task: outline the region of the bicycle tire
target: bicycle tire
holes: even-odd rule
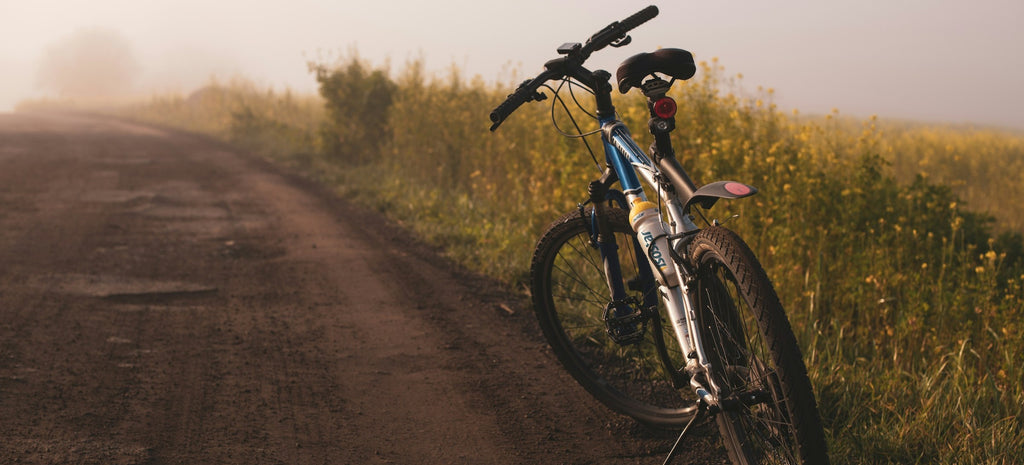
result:
[[[711,376],[720,387],[719,398],[732,401],[715,417],[724,445],[733,463],[739,465],[765,463],[828,464],[827,448],[813,392],[797,342],[770,280],[748,246],[735,233],[716,225],[700,231],[691,242],[688,256],[697,278],[692,290],[697,308],[698,327],[706,355],[711,365]]]
[[[675,370],[683,366],[685,360],[668,324],[663,324],[661,311],[650,317],[643,339],[638,342],[624,345],[615,342],[607,331],[603,315],[610,299],[600,254],[590,243],[592,207],[568,213],[550,225],[538,243],[531,263],[531,288],[536,316],[546,338],[561,364],[586,391],[609,408],[651,426],[672,429],[682,426],[696,411],[695,396],[685,397],[687,390],[677,390],[657,351],[657,338],[661,338]],[[616,238],[624,283],[635,279],[641,266],[648,266],[645,256],[638,252],[634,234],[623,209],[610,207],[605,209],[607,221]],[[638,303],[650,295],[657,286],[649,286],[647,291],[636,289],[628,291]]]

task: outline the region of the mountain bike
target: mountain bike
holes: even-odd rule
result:
[[[674,82],[691,78],[697,70],[690,52],[669,47],[629,58],[616,70],[616,86],[623,95],[636,87],[646,97],[650,114],[648,128],[654,139],[648,155],[639,147],[613,107],[611,74],[603,70],[590,71],[583,66],[591,54],[608,46],[621,47],[632,41],[627,32],[654,18],[659,10],[653,5],[596,32],[584,43],[566,43],[556,49],[559,57],[547,62],[539,75],[522,83],[490,115],[492,132],[522,104],[546,99],[543,87],[565,106],[558,92],[582,87],[593,96],[605,158],[603,172],[588,187],[583,202],[549,226],[540,239],[532,258],[530,285],[537,320],[559,361],[583,388],[609,408],[652,426],[683,429],[664,462],[668,463],[680,452],[679,446],[698,419],[713,416],[732,463],[828,464],[826,441],[802,355],[775,290],[755,255],[738,235],[704,214],[719,200],[744,198],[758,193],[755,187],[737,181],[717,181],[697,187],[674,155],[670,134],[675,128],[676,102],[667,94]],[[586,135],[573,120],[579,136]]]

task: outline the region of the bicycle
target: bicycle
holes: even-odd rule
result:
[[[522,104],[546,99],[542,86],[554,94],[553,106],[564,86],[584,88],[592,93],[606,162],[601,176],[589,185],[586,200],[549,226],[538,242],[531,264],[531,290],[535,313],[546,338],[561,364],[588,392],[612,410],[660,428],[683,428],[664,462],[669,464],[697,419],[713,416],[731,461],[736,464],[771,463],[828,464],[827,447],[814,396],[800,350],[772,284],[750,248],[736,234],[702,214],[721,199],[742,199],[758,193],[755,187],[735,181],[719,181],[697,187],[674,155],[670,135],[675,128],[676,103],[667,93],[675,81],[690,79],[697,70],[690,52],[673,48],[638,54],[624,61],[615,72],[618,90],[624,94],[637,87],[646,97],[650,114],[648,128],[654,139],[649,156],[638,146],[612,106],[611,74],[603,70],[590,71],[582,66],[591,54],[608,46],[621,47],[632,41],[628,32],[658,15],[658,7],[650,6],[619,22],[613,22],[582,43],[566,43],[556,49],[560,57],[547,62],[539,75],[522,83],[490,115],[492,132]],[[647,189],[656,190],[657,203],[648,200]],[[703,217],[707,227],[697,227],[695,213]],[[562,81],[556,90],[547,83]],[[573,119],[580,137],[585,135]]]

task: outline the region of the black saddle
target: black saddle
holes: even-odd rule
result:
[[[644,78],[656,72],[665,74],[679,80],[687,80],[695,74],[696,68],[692,54],[685,50],[674,48],[664,48],[650,53],[642,53],[626,59],[618,68],[616,74],[619,91],[625,95],[633,86],[639,88]]]

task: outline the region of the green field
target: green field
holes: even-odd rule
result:
[[[704,214],[725,220],[750,243],[774,281],[804,350],[836,463],[889,463],[998,464],[1024,463],[1024,239],[1024,135],[991,129],[843,117],[839,111],[817,116],[778,111],[770,89],[749,94],[714,61],[702,64],[696,78],[673,89],[680,108],[674,135],[678,157],[698,183],[731,178],[758,186],[759,196],[719,205]],[[523,107],[495,133],[489,133],[487,115],[515,85],[511,82],[494,85],[460,75],[456,68],[443,77],[427,76],[422,63],[412,62],[396,72],[352,57],[336,63],[312,65],[322,95],[297,95],[265,90],[245,82],[214,83],[188,96],[158,96],[147,102],[111,110],[123,116],[210,134],[254,151],[336,187],[340,194],[381,210],[467,266],[523,289],[532,247],[547,223],[585,199],[586,184],[598,175],[598,167],[580,140],[561,137],[551,126],[551,107],[542,103]],[[616,105],[642,147],[649,144],[644,101],[636,96],[617,96]],[[585,131],[596,126],[584,118]]]

